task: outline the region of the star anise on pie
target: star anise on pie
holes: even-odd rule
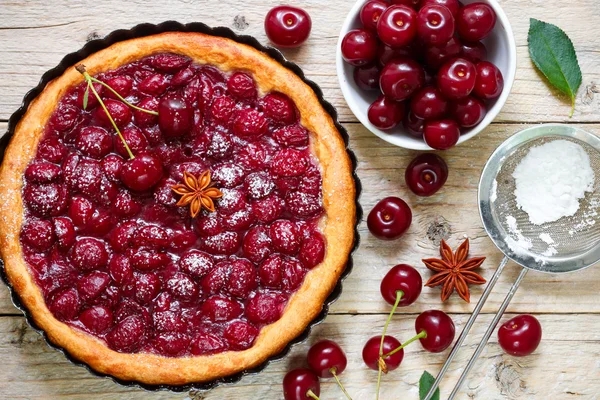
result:
[[[182,196],[176,204],[178,206],[190,206],[190,214],[194,219],[203,208],[211,212],[215,212],[215,206],[214,201],[224,195],[218,188],[214,187],[214,182],[211,181],[210,171],[206,170],[196,178],[195,176],[184,170],[183,177],[183,184],[179,184],[172,186],[172,190],[176,193]]]
[[[482,284],[487,281],[473,270],[479,268],[485,259],[485,257],[479,257],[468,259],[469,247],[469,241],[467,238],[458,248],[455,253],[444,240],[441,241],[440,248],[441,259],[432,258],[422,260],[428,269],[437,273],[427,281],[426,286],[431,287],[442,285],[441,298],[445,302],[456,289],[460,297],[467,302],[470,302],[469,284]]]

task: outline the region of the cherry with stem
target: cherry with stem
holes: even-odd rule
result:
[[[348,400],[352,400],[350,396],[341,382],[339,376],[345,369],[347,365],[347,359],[344,352],[338,344],[330,340],[323,340],[314,344],[309,350],[307,355],[307,359],[309,366],[319,377],[324,378],[333,377]]]

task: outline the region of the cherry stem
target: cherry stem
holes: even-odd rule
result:
[[[315,400],[320,400],[318,396],[311,390],[309,389],[306,394],[306,397],[309,397]]]
[[[96,78],[92,77],[91,76],[91,81],[100,84],[105,87],[115,95],[120,100],[127,105],[132,108],[149,114],[158,116],[158,112],[150,110],[145,109],[137,106],[129,102],[125,99],[117,92],[110,86],[104,82]]]
[[[381,357],[384,358],[384,359],[391,356],[395,354],[413,342],[419,339],[428,337],[427,336],[426,330],[422,330],[421,332],[400,346],[386,354]]]
[[[123,136],[112,117],[105,105],[103,101],[95,89],[92,83],[92,77],[87,73],[84,65],[80,64],[75,67],[77,71],[81,73],[86,81],[89,89],[90,89],[97,99],[108,117],[110,121],[120,138],[123,143],[125,148],[131,160],[135,158],[133,154]]]
[[[403,290],[397,290],[396,293],[396,299],[391,311],[384,326],[383,332],[381,338],[379,353],[380,359],[383,360],[383,351],[384,341],[388,327],[395,312],[404,294]],[[382,371],[382,365],[383,364],[379,363],[378,373],[378,377],[376,391],[376,400],[379,400],[379,395],[381,379]]]
[[[401,290],[397,290],[399,291],[396,291],[396,299],[391,311],[384,326],[384,327],[380,343],[380,347],[379,354],[381,357],[383,354],[384,339],[386,335],[387,330],[393,316],[401,300],[405,293]]]
[[[336,368],[334,367],[329,370],[333,377],[348,400],[352,400],[351,396],[350,396],[341,382],[336,372]]]

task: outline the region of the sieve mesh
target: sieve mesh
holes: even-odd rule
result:
[[[516,221],[516,227],[523,237],[531,241],[531,247],[528,251],[535,257],[542,260],[542,265],[552,264],[554,259],[576,258],[600,245],[600,152],[590,145],[577,139],[560,135],[551,135],[534,138],[521,144],[503,158],[502,164],[496,178],[495,200],[490,204],[492,217],[500,228],[503,237],[519,240],[514,228],[508,225],[507,217],[513,217]],[[588,192],[580,202],[580,207],[575,215],[562,218],[556,221],[537,225],[532,224],[527,213],[518,208],[515,196],[515,180],[512,175],[516,167],[532,147],[541,145],[556,140],[567,140],[582,146],[588,154],[595,177],[594,192]],[[550,254],[549,245],[539,237],[544,233],[548,234],[554,242],[550,245],[556,250],[555,254]]]

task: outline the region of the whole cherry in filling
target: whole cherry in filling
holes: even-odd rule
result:
[[[249,72],[234,71],[227,74],[212,66],[193,64],[191,58],[176,54],[156,54],[93,77],[78,65],[85,82],[71,89],[58,103],[34,157],[24,172],[23,200],[25,211],[21,240],[24,257],[53,317],[102,340],[114,351],[129,353],[150,353],[168,357],[195,356],[248,349],[254,344],[263,327],[280,319],[290,297],[301,285],[309,270],[318,267],[326,256],[327,242],[317,226],[323,214],[321,172],[309,146],[310,132],[300,124],[299,109],[286,94],[275,92],[262,95]],[[289,385],[318,391],[311,371],[305,380],[300,373]]]

